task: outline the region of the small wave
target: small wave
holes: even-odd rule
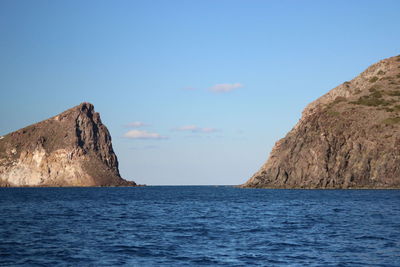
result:
[[[355,237],[355,239],[360,240],[384,240],[382,241],[387,240],[389,239],[382,237],[378,236],[362,235],[364,236]]]

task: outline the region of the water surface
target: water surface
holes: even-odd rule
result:
[[[279,190],[241,189],[226,187],[199,186],[122,188],[0,188],[0,265],[79,265],[83,266],[120,265],[162,265],[175,266],[220,265],[233,266],[254,265],[271,266],[275,265],[314,266],[400,266],[400,190]]]

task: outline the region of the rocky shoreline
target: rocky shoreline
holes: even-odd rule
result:
[[[0,140],[0,187],[43,187],[96,186],[137,186],[135,182],[125,180],[120,176],[117,157],[112,149],[111,137],[106,126],[102,123],[99,113],[95,112],[93,104],[83,103],[56,116],[6,135]]]
[[[330,189],[381,189],[400,188],[400,56],[396,56],[381,61],[371,66],[352,80],[343,83],[307,106],[303,112],[301,119],[287,135],[276,143],[266,163],[244,184],[240,186],[244,188],[291,188]]]

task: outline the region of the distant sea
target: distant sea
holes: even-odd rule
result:
[[[0,266],[20,265],[67,266],[103,266],[118,265],[141,266],[196,266],[200,265],[219,266],[250,266],[254,265],[269,266],[281,265],[308,266],[400,266],[400,190],[282,190],[240,189],[231,187],[195,186],[151,186],[132,188],[0,188]]]

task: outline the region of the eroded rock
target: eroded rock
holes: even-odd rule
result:
[[[303,112],[301,119],[287,135],[276,143],[266,163],[241,187],[258,188],[400,188],[400,56],[383,60],[373,65],[351,81],[343,83],[307,106]]]
[[[135,186],[135,183],[121,178],[118,168],[118,161],[112,147],[111,137],[106,127],[101,121],[99,113],[95,112],[92,103],[83,103],[54,117],[32,125],[4,136],[0,141],[0,186]]]

